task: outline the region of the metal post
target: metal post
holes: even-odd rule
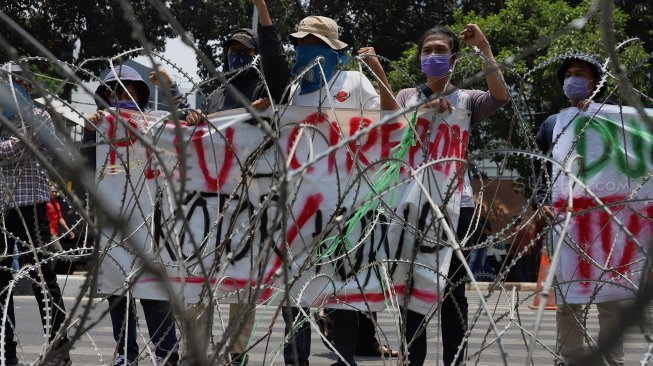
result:
[[[254,6],[252,18],[252,27],[251,27],[255,34],[257,31],[259,19],[258,9]]]

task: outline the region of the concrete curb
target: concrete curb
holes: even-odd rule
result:
[[[59,284],[63,292],[63,297],[77,297],[86,278],[86,274],[74,274],[72,275],[58,275],[57,278]],[[532,292],[536,291],[536,283],[522,282],[508,282],[503,284],[506,290],[511,291],[514,287],[517,291]],[[32,295],[31,283],[28,279],[24,278],[17,283],[14,294],[20,296]],[[481,291],[488,291],[494,283],[492,282],[478,282]],[[466,290],[474,290],[470,283],[466,283]]]
[[[537,283],[533,282],[506,282],[502,284],[506,290],[511,291],[514,287],[518,291],[531,292],[535,292],[537,287]],[[494,282],[478,282],[479,287],[483,291],[487,291],[493,286]],[[466,283],[466,290],[475,290],[471,283]],[[500,287],[496,288],[500,290]]]

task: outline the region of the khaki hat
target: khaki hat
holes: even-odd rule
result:
[[[292,42],[295,43],[297,39],[303,38],[310,34],[315,36],[322,40],[334,50],[340,50],[345,48],[349,45],[338,39],[339,33],[339,28],[336,22],[330,18],[322,16],[310,16],[303,19],[299,24],[297,31],[289,36]]]

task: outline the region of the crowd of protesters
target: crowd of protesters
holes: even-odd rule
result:
[[[401,108],[434,108],[445,114],[454,107],[471,112],[470,133],[509,101],[509,94],[487,38],[477,25],[469,24],[457,34],[445,27],[438,26],[428,29],[417,41],[417,57],[425,81],[416,87],[399,91],[395,96],[372,46],[356,50],[379,82],[378,89],[362,72],[341,70],[348,45],[339,39],[339,28],[334,20],[323,16],[308,16],[300,22],[296,32],[287,36],[295,48],[295,61],[289,66],[283,44],[284,38],[275,27],[263,0],[252,0],[261,18],[257,32],[247,28],[236,29],[223,44],[223,76],[241,93],[237,96],[223,84],[213,92],[202,111],[182,114],[189,124],[196,124],[211,113],[243,107],[243,100],[256,109],[265,109],[274,103],[302,106],[394,110]],[[0,206],[4,222],[1,245],[2,263],[0,270],[0,312],[4,315],[2,343],[5,366],[19,365],[14,332],[15,322],[12,292],[6,290],[16,271],[12,267],[15,247],[23,257],[22,265],[31,266],[30,273],[45,332],[52,342],[41,361],[46,366],[67,366],[71,364],[69,339],[62,327],[66,314],[55,272],[48,266],[35,267],[35,263],[44,263],[61,252],[59,226],[65,235],[74,236],[61,214],[61,208],[56,201],[57,187],[50,186],[48,173],[25,145],[30,143],[42,152],[49,148],[41,140],[52,133],[52,122],[47,112],[35,105],[30,94],[35,77],[18,65],[12,65],[4,74],[9,76],[0,91],[14,95],[15,105],[2,107],[2,125],[0,129]],[[474,250],[464,251],[474,275],[499,274],[507,263],[512,264],[506,279],[517,282],[535,281],[542,242],[535,243],[538,230],[533,224],[523,226],[521,216],[510,217],[511,229],[498,235],[492,231],[493,212],[475,202],[469,174],[465,174],[456,236]],[[356,365],[356,356],[396,357],[398,352],[381,343],[375,329],[376,314],[351,310],[323,310],[318,320],[330,347],[341,355],[333,365]],[[465,360],[467,323],[466,274],[458,257],[453,256],[447,278],[446,296],[440,307],[443,365],[460,365]],[[108,74],[96,92],[99,109],[111,108],[146,111],[150,90],[141,75],[123,64]],[[176,365],[180,363],[177,333],[169,301],[140,299],[151,342],[155,345],[156,365]],[[116,346],[114,365],[137,365],[139,353],[137,340],[135,303],[129,293],[116,293],[107,298]],[[579,55],[565,60],[559,68],[559,80],[572,104],[584,108],[601,74],[600,65],[592,57]],[[308,366],[311,352],[311,329],[308,322],[297,322],[301,313],[296,307],[282,313],[286,323],[283,356],[286,365]],[[459,56],[461,42],[482,52],[487,91],[456,88],[451,82],[452,67]],[[563,364],[570,364],[583,353],[583,332],[571,318],[578,315],[581,306],[561,305],[558,312],[559,350]],[[234,365],[248,364],[246,342],[251,336],[256,314],[254,310],[247,312],[245,304],[232,304],[229,313],[230,323],[240,318],[242,331],[229,342],[229,361]],[[424,315],[407,310],[406,339],[413,340],[404,352],[411,366],[424,364],[428,350],[427,333],[418,331],[426,320]],[[153,84],[170,89],[179,109],[188,109],[189,105],[167,73],[161,70],[151,75]],[[545,154],[550,152],[555,116],[550,116],[537,133],[537,144]],[[546,199],[546,187],[540,187],[535,211],[542,211],[541,220],[555,217]],[[623,344],[619,344],[604,353],[610,365],[624,365]],[[614,320],[616,302],[599,305],[599,314]],[[100,111],[88,118],[86,127],[91,133],[103,118]],[[260,57],[264,78],[253,68],[246,69],[256,56]],[[283,95],[292,76],[302,75],[298,84]],[[349,97],[342,101],[330,97],[339,91],[345,91]],[[538,166],[537,174],[544,174],[547,168]]]

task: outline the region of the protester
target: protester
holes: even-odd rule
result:
[[[398,357],[398,352],[391,349],[386,345],[379,342],[375,326],[377,320],[377,316],[376,312],[359,311],[358,314],[358,335],[356,343],[356,348],[355,355],[366,357]],[[332,309],[319,309],[314,315],[317,323],[326,341],[323,338],[323,343],[330,348],[334,347],[332,335],[333,320],[331,316]]]
[[[379,79],[383,85],[378,87],[381,93],[377,93],[373,85],[362,73],[355,71],[338,70],[337,66],[345,63],[346,57],[343,51],[348,45],[338,39],[338,26],[332,19],[321,16],[309,16],[301,21],[297,31],[289,36],[295,46],[296,54],[296,60],[291,69],[292,75],[298,75],[305,71],[299,85],[292,93],[289,104],[299,106],[307,106],[327,108],[357,108],[390,110],[395,109],[397,105],[391,93],[391,88],[384,71],[372,47],[363,47],[357,51]],[[307,70],[319,56],[323,57],[322,68],[316,64]],[[332,92],[342,92],[343,98],[334,98]],[[325,79],[329,88],[324,83]]]
[[[223,58],[223,64],[226,80],[238,90],[256,109],[266,109],[270,104],[270,96],[274,102],[280,102],[290,77],[290,73],[283,46],[282,38],[273,23],[264,0],[252,0],[258,11],[260,20],[259,19],[258,35],[248,28],[242,28],[233,33],[223,46],[225,52]],[[228,90],[226,85],[220,85],[209,98],[205,110],[206,114],[242,107]],[[253,67],[248,67],[258,53],[261,58],[261,63],[265,80],[261,79],[257,70]],[[269,91],[269,96],[266,88],[266,84]]]
[[[120,65],[108,74],[95,92],[99,108],[106,104],[119,110],[131,111],[140,110],[146,113],[150,94],[149,86],[134,69],[125,65]],[[177,365],[179,358],[177,347],[178,343],[174,319],[169,301],[165,300],[140,299],[151,341],[155,348],[156,366],[165,365]],[[116,343],[116,356],[113,365],[137,365],[139,352],[136,322],[137,316],[134,301],[123,294],[119,295],[110,295],[108,299],[114,339]],[[162,69],[160,73],[166,81],[167,85],[174,88],[170,92],[174,95],[179,95],[178,91],[171,82],[169,75]],[[94,125],[101,123],[102,115],[100,111],[89,118]],[[179,108],[187,108],[188,106],[184,98],[175,97]],[[156,83],[160,83],[152,74],[150,79]],[[124,88],[118,83],[118,79],[122,82]],[[127,338],[125,342],[125,332]]]
[[[485,242],[491,231],[491,225],[487,216],[487,208],[485,205],[481,205],[481,212],[477,222],[475,230],[473,232],[467,245],[477,245]],[[471,269],[475,276],[484,276],[487,272],[486,266],[487,246],[483,246],[483,247],[475,249],[471,252],[468,261]]]
[[[435,27],[425,32],[418,41],[417,55],[422,71],[426,74],[427,80],[426,84],[400,91],[397,96],[397,101],[401,107],[417,106],[425,101],[435,92],[443,95],[423,106],[427,108],[438,106],[441,113],[454,107],[471,111],[470,131],[503,106],[508,101],[508,93],[504,85],[503,77],[495,61],[488,41],[479,27],[474,24],[468,24],[459,35],[465,44],[479,48],[487,59],[483,66],[489,91],[484,92],[477,90],[459,89],[450,84],[451,70],[459,53],[459,41],[451,31],[442,27]],[[453,255],[451,262],[445,290],[446,296],[442,303],[440,311],[444,366],[457,365],[463,362],[466,344],[462,344],[467,328],[467,316],[468,308],[464,284],[465,273],[457,256]],[[460,241],[465,237],[473,220],[474,206],[474,197],[468,174],[463,174],[464,178],[459,220],[456,233]],[[407,351],[410,366],[423,365],[427,351],[427,342],[426,333],[424,330],[413,342]],[[406,340],[411,341],[425,320],[424,316],[409,309],[406,321]],[[462,351],[453,363],[460,345]]]
[[[333,108],[378,109],[396,109],[396,103],[384,71],[372,47],[365,47],[358,50],[359,54],[381,82],[379,95],[370,81],[361,72],[341,70],[337,68],[347,59],[343,52],[348,45],[339,40],[338,26],[334,20],[321,16],[308,16],[301,21],[296,32],[290,35],[291,42],[295,45],[296,59],[291,69],[294,76],[302,75],[299,85],[291,91],[289,104],[297,106],[308,106],[328,109]],[[333,321],[331,332],[334,347],[344,359],[340,359],[333,365],[357,365],[354,358],[358,347],[360,322],[372,322],[366,315],[357,311],[334,309],[329,311]],[[303,321],[290,337],[290,341],[284,346],[284,360],[286,365],[308,365],[310,353],[310,327],[307,321]],[[292,329],[292,325],[300,312],[294,307],[290,315],[284,308],[283,315],[286,325],[285,333],[287,338]],[[393,353],[376,342],[377,346],[370,346],[386,355]],[[296,346],[297,358],[293,357],[293,345]],[[321,66],[314,63],[322,56]],[[369,330],[369,324],[365,323],[364,328]],[[342,95],[342,98],[334,98],[334,95]]]
[[[84,137],[95,140],[95,126],[101,122],[103,114],[99,112],[103,110],[108,106],[120,109],[120,108],[134,111],[139,110],[143,112],[151,112],[148,108],[150,93],[149,87],[137,71],[126,65],[119,65],[115,69],[110,71],[105,77],[102,84],[96,89],[95,96],[98,112],[90,116],[88,121],[85,125],[86,132],[92,132]],[[169,88],[170,93],[176,104],[175,106],[177,110],[187,109],[190,107],[185,96],[181,94],[177,85],[164,68],[149,72],[148,78],[156,87],[160,86]],[[192,124],[196,123],[199,118],[195,113],[183,113],[182,116],[188,118],[188,123]],[[118,78],[128,90],[125,91],[117,82]],[[124,100],[118,99],[118,92],[123,93]],[[139,100],[133,96],[138,95]]]
[[[290,72],[283,47],[282,38],[272,21],[265,0],[252,0],[259,14],[258,34],[248,28],[242,28],[235,31],[223,45],[225,52],[223,58],[224,76],[228,83],[235,87],[250,104],[254,109],[263,110],[269,107],[272,101],[281,102],[283,92],[289,82]],[[256,315],[255,311],[246,312],[248,303],[230,304],[229,317],[229,322],[232,326],[239,321],[238,327],[239,331],[231,341],[229,348],[230,358],[233,365],[247,365],[246,347],[253,329]],[[209,114],[241,107],[236,98],[228,89],[225,83],[214,91],[208,99],[203,112]],[[260,77],[259,72],[251,65],[256,55],[260,55],[264,80]]]
[[[529,271],[528,265],[533,261],[528,259],[534,251],[534,243],[531,243],[534,237],[531,226],[522,226],[522,219],[519,217],[514,217],[510,232],[511,238],[505,263],[512,266],[509,271],[506,280],[512,282],[523,282],[528,281],[529,277],[528,275]]]
[[[565,57],[557,73],[558,80],[562,85],[564,93],[571,105],[583,110],[593,101],[589,99],[594,93],[594,98],[599,98],[605,90],[597,89],[603,73],[601,64],[594,56],[586,54],[570,54]],[[586,311],[588,304],[569,304],[564,301],[558,304],[556,315],[557,337],[556,353],[561,356],[562,360],[557,366],[572,365],[584,356],[586,351],[584,343]],[[620,329],[618,314],[625,300],[619,301],[596,302],[599,320],[599,330],[598,343],[611,346],[600,350],[607,364],[613,366],[625,364],[623,341],[623,336],[616,335],[613,330]],[[540,210],[542,220],[555,218],[555,214],[551,206],[551,202],[548,196],[552,171],[550,163],[543,170],[538,159],[535,163],[535,173],[539,183],[535,203]],[[558,114],[554,114],[548,117],[540,127],[536,136],[537,145],[543,153],[550,154],[555,140],[554,132]]]
[[[505,241],[498,241],[488,248],[486,262],[487,267],[494,277],[496,281],[496,276],[500,273],[506,258],[507,254],[507,249],[510,243],[506,243]]]
[[[47,215],[49,223],[51,237],[51,251],[55,253],[63,252],[63,248],[59,240],[59,228],[60,224],[67,234],[69,239],[75,239],[75,234],[68,226],[62,215],[60,205],[57,199],[58,193],[56,186],[52,185],[50,188],[50,199],[47,205]]]
[[[23,139],[42,152],[47,152],[42,140],[55,136],[50,114],[35,105],[30,95],[34,78],[33,74],[14,64],[9,67],[9,84],[2,83],[3,94],[10,96],[11,104],[2,110],[2,122],[0,128],[0,210],[4,218],[4,224],[0,249],[2,256],[0,263],[0,314],[8,314],[2,325],[3,337],[3,349],[5,365],[14,366],[19,364],[16,349],[15,329],[16,323],[13,300],[13,292],[7,288],[13,276],[12,269],[12,256],[4,253],[13,253],[14,241],[26,264],[33,267],[29,270],[33,292],[38,304],[44,331],[50,342],[41,364],[47,366],[71,366],[69,338],[62,326],[66,316],[61,290],[57,282],[57,277],[50,265],[40,265],[50,262],[50,253],[44,249],[50,238],[50,233],[46,205],[50,198],[47,173],[30,151]],[[19,132],[18,136],[8,127],[12,125]]]

